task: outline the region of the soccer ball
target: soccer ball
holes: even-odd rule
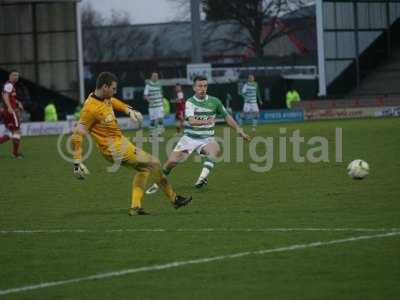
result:
[[[366,177],[369,173],[369,166],[367,162],[363,160],[359,159],[355,159],[357,160],[353,160],[347,167],[348,175],[354,179],[362,179]]]

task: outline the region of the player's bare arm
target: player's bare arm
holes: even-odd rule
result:
[[[226,123],[238,133],[244,140],[249,141],[251,140],[250,136],[245,133],[244,131],[229,114],[225,118]]]

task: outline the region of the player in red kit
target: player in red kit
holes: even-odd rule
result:
[[[174,101],[176,104],[176,127],[177,133],[179,133],[183,130],[184,124],[185,104],[185,100],[181,85],[180,84],[176,84],[175,88],[176,96],[176,100]]]
[[[2,111],[2,117],[5,127],[11,132],[10,136],[6,135],[0,137],[0,143],[4,142],[11,139],[13,144],[13,149],[12,153],[14,158],[23,158],[19,151],[21,135],[20,128],[21,112],[22,114],[23,107],[20,101],[18,101],[16,91],[15,85],[19,78],[19,72],[15,70],[12,70],[9,75],[9,79],[4,85],[2,91],[2,97],[4,104]]]

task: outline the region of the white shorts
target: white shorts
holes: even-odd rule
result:
[[[185,135],[183,135],[178,142],[173,151],[178,152],[182,152],[182,151],[187,153],[190,154],[194,151],[196,151],[199,155],[204,146],[205,146],[211,143],[216,143],[215,139],[212,137],[201,139],[199,139],[191,138]]]
[[[156,107],[152,108],[149,108],[149,118],[150,120],[163,119],[164,117],[164,112],[163,107]]]
[[[259,111],[258,104],[256,103],[245,103],[243,108],[243,112],[246,113],[259,113]]]

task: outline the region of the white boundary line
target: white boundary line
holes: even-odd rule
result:
[[[219,261],[255,255],[262,255],[271,253],[284,252],[324,246],[349,242],[381,238],[400,235],[400,231],[394,232],[371,235],[357,236],[348,238],[325,241],[320,241],[304,244],[297,244],[289,246],[255,251],[250,251],[218,256],[201,258],[183,261],[177,261],[163,264],[147,266],[97,274],[85,277],[80,277],[66,280],[54,281],[8,289],[0,290],[0,296],[5,295],[24,292],[34,290],[47,288],[69,284],[96,280],[122,276],[130,274],[143,272],[164,270],[166,269],[175,268],[187,265],[191,265],[207,263],[215,261]]]
[[[318,228],[306,227],[304,228],[203,228],[195,229],[186,228],[176,229],[154,228],[147,228],[139,229],[141,228],[111,229],[100,230],[82,229],[49,229],[27,230],[22,229],[20,230],[0,230],[0,234],[4,235],[17,234],[43,234],[66,233],[126,233],[149,232],[282,232],[305,231],[341,232],[387,232],[400,231],[400,228]]]

